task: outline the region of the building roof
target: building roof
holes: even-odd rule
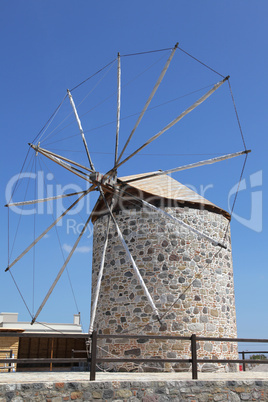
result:
[[[230,215],[225,211],[186,186],[182,184],[168,175],[160,175],[148,178],[140,179],[144,176],[150,175],[152,173],[145,173],[136,175],[122,177],[118,179],[128,185],[128,186],[157,197],[176,201],[181,204],[186,204],[194,206],[199,206],[206,209],[212,210],[215,212],[222,214],[230,220]],[[133,181],[131,180],[139,178],[139,180]]]
[[[167,175],[162,175],[138,180],[136,181],[132,181],[127,184],[138,189],[159,197],[171,199],[181,201],[188,201],[206,204],[216,206],[192,190],[171,177]],[[148,173],[144,174],[141,174],[129,176],[121,177],[119,181],[127,182],[134,179],[141,178],[148,175]]]
[[[188,207],[208,210],[222,215],[230,220],[230,215],[228,212],[214,204],[186,186],[166,174],[150,177],[141,178],[157,172],[151,172],[117,178],[117,184],[121,189],[119,199],[114,207],[114,211],[116,211],[126,207],[128,204],[133,207],[134,204],[141,205],[137,200],[141,198],[157,206],[161,205],[174,207],[179,206],[188,206]],[[101,196],[100,196],[94,207],[92,215],[92,222],[94,223],[100,215],[107,214],[107,209]],[[113,195],[113,191],[112,188],[104,187],[104,191],[107,201],[110,202]],[[134,195],[134,199],[130,197]]]
[[[1,312],[0,315],[0,332],[17,332],[38,333],[62,333],[67,334],[78,333],[82,333],[82,329],[80,323],[80,318],[78,314],[74,315],[74,323],[53,323],[35,322],[32,326],[30,322],[26,322],[18,321],[18,313],[5,313]]]

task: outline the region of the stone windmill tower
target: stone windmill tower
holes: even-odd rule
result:
[[[162,318],[160,324],[153,316],[153,311],[127,257],[115,227],[111,223],[99,299],[94,327],[99,334],[118,334],[123,333],[142,334],[140,339],[122,344],[117,340],[107,344],[105,340],[100,340],[100,346],[108,352],[120,357],[139,356],[147,357],[152,356],[164,358],[189,358],[189,342],[155,342],[142,339],[143,334],[190,336],[193,332],[200,336],[223,337],[237,337],[231,242],[229,227],[230,215],[225,211],[178,182],[167,175],[155,176],[136,175],[118,179],[121,184],[121,196],[114,208],[113,212],[127,245]],[[92,293],[94,297],[106,230],[108,215],[103,202],[100,199],[95,207],[94,226]],[[198,354],[201,358],[237,358],[237,348],[235,344],[226,343],[200,342]],[[170,219],[161,210],[196,229],[196,233]],[[197,233],[202,232],[215,240],[224,243],[226,248],[220,247]],[[143,207],[137,199],[142,199],[157,207],[156,211]],[[182,370],[181,364],[172,368]],[[98,351],[104,356],[104,352]]]

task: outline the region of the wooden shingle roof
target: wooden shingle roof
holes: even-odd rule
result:
[[[157,197],[176,201],[180,203],[183,203],[199,205],[209,209],[215,210],[215,212],[220,213],[230,219],[230,215],[226,211],[219,207],[214,204],[197,193],[179,182],[168,175],[162,175],[131,181],[134,179],[149,175],[149,173],[135,175],[122,177],[118,179],[125,183],[130,187],[134,187],[136,189],[140,191],[145,192]],[[131,179],[130,183],[127,182]]]
[[[150,173],[146,173],[140,174],[117,178],[117,183],[122,190],[121,197],[131,199],[127,196],[134,195],[136,199],[141,198],[148,201],[157,206],[187,206],[193,208],[208,210],[222,215],[230,220],[230,214],[221,208],[217,206],[197,193],[166,174],[142,179],[143,176],[146,176]],[[107,212],[101,196],[94,207],[92,220],[93,222],[104,213],[108,213]],[[111,191],[104,190],[107,200],[111,200],[112,195]],[[121,204],[115,205],[114,210],[122,209],[122,201]],[[131,204],[133,207],[133,202]]]

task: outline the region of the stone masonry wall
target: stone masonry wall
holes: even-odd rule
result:
[[[227,228],[226,250],[215,245],[154,211],[133,209],[120,211],[115,215],[125,240],[137,265],[160,314],[164,314],[161,327],[152,315],[152,310],[137,279],[113,224],[111,224],[105,266],[95,324],[95,328],[99,334],[120,334],[125,332],[142,335],[138,340],[99,340],[99,355],[108,357],[110,354],[123,357],[186,358],[190,357],[190,341],[149,341],[142,338],[144,334],[189,336],[193,333],[201,336],[222,337],[237,337],[231,244],[228,221],[223,215],[204,210],[177,207],[164,209],[187,223],[217,240],[222,240]],[[108,216],[102,216],[95,222],[94,229],[92,288],[93,296],[101,259]],[[237,358],[237,344],[216,342],[198,342],[198,358]],[[179,371],[190,369],[190,364],[161,365],[154,364],[158,369]],[[220,369],[229,370],[231,365],[220,365],[204,364],[199,368],[204,371]],[[135,366],[126,364],[116,368],[132,370]],[[142,365],[139,369],[150,370],[150,365]]]
[[[232,402],[247,401],[268,401],[268,382],[259,380],[235,381],[188,381],[130,381],[90,382],[86,381],[82,382],[48,382],[12,384],[0,384],[0,401],[5,402],[12,401],[16,402],[31,401],[59,402],[68,401],[112,401],[123,402],[127,401],[136,402],[157,402],[174,401],[189,402],[228,401]]]

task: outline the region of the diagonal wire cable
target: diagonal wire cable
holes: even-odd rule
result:
[[[40,141],[43,136],[48,129],[54,119],[64,102],[67,96],[68,95],[65,95],[62,101],[58,106],[47,122],[45,126],[41,129],[39,140]],[[39,134],[38,134],[33,141],[33,142],[38,138]]]
[[[194,280],[196,279],[198,274],[197,273],[191,282],[180,294],[171,305],[165,312],[164,314],[160,315],[160,320],[163,320],[165,317],[179,300],[181,299],[193,284]],[[231,218],[235,206],[240,186],[244,172],[248,155],[246,154],[242,169],[240,176],[239,181],[234,199],[231,211]],[[158,320],[153,319],[155,320],[150,320],[144,325],[139,325],[135,327],[128,330],[123,331],[122,333],[128,333],[131,331],[138,329],[142,330],[142,329],[146,328],[147,325],[158,322]],[[223,241],[225,241],[230,225],[230,223],[231,219],[230,219],[226,227],[225,233],[223,239]],[[217,256],[221,250],[217,250],[213,256],[212,255],[212,260],[217,257]],[[210,264],[208,262],[203,269],[207,268]]]
[[[97,75],[102,71],[108,67],[109,66],[117,60],[115,59],[113,59],[113,60],[100,69],[96,72],[87,78],[71,89],[71,91],[73,91],[79,87],[92,78]]]
[[[233,94],[231,87],[230,81],[228,78],[228,83],[231,96],[235,112],[237,120],[237,121],[239,128],[242,140],[245,149],[246,151],[246,146],[244,137],[240,121],[238,114],[238,113],[235,102]]]
[[[223,78],[224,78],[224,75],[220,74],[220,73],[213,69],[209,66],[192,55],[184,50],[180,47],[177,48],[180,50],[191,58],[195,60],[196,61],[210,70]]]
[[[31,312],[25,300],[25,298],[24,298],[20,289],[11,271],[9,271],[9,272],[14,283],[17,289],[24,304],[26,308],[29,313],[29,314],[32,318],[32,316]]]
[[[181,119],[192,111],[212,95],[228,78],[229,77],[225,77],[222,81],[220,81],[210,90],[189,107],[172,121],[166,126],[156,134],[150,138],[130,155],[118,164],[107,173],[107,175],[112,171],[120,166],[126,162],[151,143],[158,138],[166,131],[179,122]]]
[[[161,61],[165,56],[166,55],[162,56],[158,59],[158,60],[151,64],[144,70],[140,73],[136,75],[133,79],[130,79],[127,83],[122,86],[122,88],[125,88],[140,77],[140,76],[144,74],[148,71],[155,65]],[[109,95],[101,101],[84,113],[80,115],[82,117],[86,115],[113,97],[117,92],[116,90]],[[53,134],[53,137],[71,125],[75,123],[75,120],[74,120]],[[63,122],[63,121],[52,131],[54,132]],[[72,112],[68,114],[68,115],[64,120],[71,115],[72,115]],[[74,135],[73,136],[67,137],[70,138],[74,136]],[[78,135],[80,134],[76,134],[75,136]]]
[[[19,216],[19,220],[17,226],[14,237],[10,252],[9,259],[11,259],[15,244],[18,233],[19,228],[20,226],[22,215],[22,209],[21,212]],[[24,196],[24,202],[25,200],[27,195],[30,179],[29,177],[28,180],[27,185]],[[33,154],[30,161],[32,162],[31,170],[32,170],[33,164]],[[14,194],[14,190],[11,198],[9,199],[11,200]],[[15,188],[17,183],[16,181]],[[20,179],[20,174],[19,177]],[[28,165],[29,167],[29,164]],[[17,187],[18,189],[18,186]]]
[[[226,227],[225,233],[223,239],[223,241],[225,241],[230,225],[230,223],[232,215],[236,202],[240,186],[244,172],[248,155],[249,154],[246,154],[241,173],[239,179],[239,181],[236,192],[231,211],[231,216],[229,221]],[[197,273],[189,285],[180,294],[175,300],[169,308],[164,313],[160,315],[160,322],[165,317],[174,306],[182,297],[189,289],[192,285],[194,281],[197,277],[197,275],[201,275]],[[136,329],[140,329],[141,330],[147,326],[153,323],[159,322],[158,318],[157,319],[149,320],[146,324],[142,325],[135,326],[134,328],[131,328],[122,332],[122,334],[128,333]],[[212,259],[216,258],[217,256],[221,250],[217,250],[213,256]],[[208,267],[210,263],[206,263],[205,267],[202,268],[204,269]],[[134,196],[133,195],[129,193],[130,196]]]
[[[173,49],[163,69],[162,70],[160,75],[155,85],[154,86],[152,91],[148,98],[142,111],[139,116],[139,117],[126,142],[118,158],[115,162],[115,166],[116,165],[118,164],[128,145],[134,133],[142,119],[148,107],[152,100],[162,81],[165,75],[173,57],[178,46],[178,42]]]
[[[124,54],[120,57],[125,57],[141,55],[160,52],[171,50],[173,49],[171,46],[170,48],[166,48],[155,50],[140,52],[128,54]]]
[[[199,89],[169,100],[160,104],[150,107],[149,106],[146,112],[151,111],[164,106],[168,104],[192,95],[203,90],[211,87],[216,84],[214,82],[213,84],[207,85]],[[86,133],[96,130],[100,129],[109,125],[116,123],[116,120],[112,120],[114,121],[111,121],[95,127],[91,129],[85,130],[83,131]],[[50,142],[46,145],[48,146],[55,143],[64,141],[69,139],[80,135],[81,134],[77,133],[70,136],[66,137],[65,138]],[[120,122],[136,116],[138,115],[142,112],[140,111],[120,118]],[[80,152],[82,151],[78,151],[76,152]],[[85,115],[80,115],[83,116]]]
[[[74,252],[84,233],[91,218],[91,214],[90,214],[87,221],[77,239],[75,243],[67,257],[65,261],[57,275],[54,281],[46,295],[44,299],[36,313],[32,320],[32,324],[36,319],[37,317],[40,313],[44,306],[54,289],[60,278],[71,258]]]
[[[108,70],[105,73],[95,85],[87,94],[78,104],[77,107],[79,107],[85,100],[98,86],[109,72],[113,66],[116,60],[117,59],[115,59]]]
[[[32,288],[32,314],[34,314],[34,310],[35,294],[35,266],[36,260],[35,247],[33,247],[33,269]],[[33,241],[35,241],[36,237],[36,210],[33,215]],[[35,180],[34,185],[34,197],[36,200],[37,196],[37,190],[36,181],[38,180]],[[34,160],[35,170],[35,178],[36,176],[36,156]]]
[[[95,90],[105,77],[113,66],[115,60],[111,65],[110,67],[100,79],[95,85],[87,94],[78,105],[78,107],[82,104],[89,95]],[[71,115],[73,114],[71,113],[69,113],[48,135],[43,139],[43,142],[47,140],[58,127]],[[68,124],[68,125],[64,127],[60,130],[53,135],[55,135],[59,132],[71,125],[75,123],[74,119],[73,121]],[[64,101],[67,96],[65,94]],[[40,139],[41,141],[41,138]]]
[[[77,312],[81,311],[79,310],[77,301],[73,287],[69,272],[68,266],[67,265],[66,270],[67,274],[69,282],[69,283],[73,297]],[[65,258],[60,238],[58,231],[57,225],[56,224],[55,229],[57,238],[60,248],[63,260],[65,263]],[[49,206],[50,210],[54,220],[55,220],[55,216],[53,210],[53,208]],[[44,188],[46,188],[45,175],[43,176]],[[40,158],[38,158],[40,169],[41,167]],[[82,329],[83,328],[83,324],[81,320]]]
[[[44,237],[46,233],[54,227],[70,210],[87,194],[91,191],[93,186],[87,190],[85,194],[83,194],[68,208],[55,220],[57,221],[55,221],[40,234],[37,239],[28,246],[12,263],[7,267],[5,271],[7,271],[15,264],[39,241]]]

